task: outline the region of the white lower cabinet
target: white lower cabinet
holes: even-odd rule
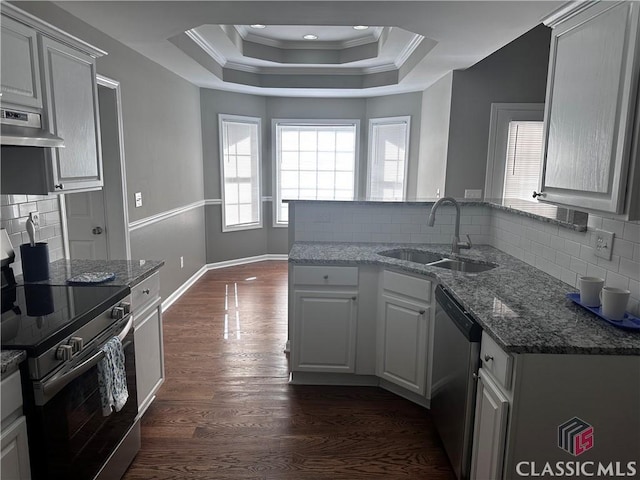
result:
[[[21,416],[6,429],[2,428],[1,443],[1,463],[0,470],[2,473],[2,478],[6,480],[25,480],[30,478],[30,471],[26,422],[25,417]]]
[[[143,414],[155,398],[156,393],[164,381],[165,376],[164,371],[163,328],[159,278],[159,273],[154,274],[132,288],[132,310],[134,317],[134,330],[136,373],[136,383],[139,415]]]
[[[474,435],[471,471],[471,480],[490,480],[502,478],[503,464],[509,405],[509,401],[491,377],[484,369],[480,367],[478,375],[478,384],[476,400]]]
[[[159,304],[136,326],[134,332],[136,359],[136,379],[138,403],[138,411],[142,414],[153,400],[155,394],[163,382],[164,378],[163,343],[161,308]]]
[[[1,458],[0,471],[2,480],[27,480],[31,479],[26,420],[22,412],[22,396],[20,376],[20,372],[16,371],[0,382],[1,433],[0,438]]]
[[[423,304],[402,299],[385,293],[382,297],[382,307],[379,313],[377,363],[377,375],[382,378],[420,395],[425,395],[426,383],[428,327],[429,319],[429,308]]]
[[[347,373],[355,372],[357,305],[357,291],[353,290],[343,291],[316,291],[294,290],[295,321],[293,349],[293,369],[299,371]]]

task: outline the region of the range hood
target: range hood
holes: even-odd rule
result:
[[[39,113],[35,113],[11,109],[3,108],[0,111],[0,145],[5,146],[46,147],[64,147],[64,140],[42,128],[41,116]]]

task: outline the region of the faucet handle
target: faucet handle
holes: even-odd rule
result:
[[[473,245],[470,237],[468,233],[466,236],[468,241],[468,248],[471,248]]]

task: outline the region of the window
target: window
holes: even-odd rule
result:
[[[275,177],[274,226],[283,226],[288,224],[288,205],[282,201],[290,199],[311,200],[353,200],[356,195],[356,164],[359,121],[290,121],[274,120]]]
[[[222,228],[223,232],[257,228],[262,227],[260,181],[260,119],[258,118],[219,114],[219,126],[222,196]]]
[[[485,199],[499,204],[553,218],[556,217],[557,207],[536,201],[532,197],[533,191],[538,189],[542,163],[544,135],[543,122],[544,104],[492,104],[485,190]]]
[[[406,179],[407,175],[410,117],[399,117],[372,119],[369,124],[369,150],[367,196],[368,200],[395,201],[404,201],[406,197]]]

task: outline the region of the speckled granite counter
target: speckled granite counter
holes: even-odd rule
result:
[[[7,377],[18,369],[21,362],[26,359],[26,352],[22,350],[16,350],[12,351],[0,351],[0,378],[5,378]]]
[[[391,244],[317,243],[295,243],[290,252],[289,261],[293,263],[336,264],[373,264],[431,276],[447,287],[453,294],[478,321],[486,332],[506,350],[515,353],[603,354],[640,355],[640,332],[628,332],[614,327],[565,298],[565,293],[575,291],[573,287],[509,255],[489,246],[478,246],[462,253],[464,257],[496,263],[499,267],[477,274],[467,274],[378,255],[382,251],[397,248],[418,248],[450,256],[450,245],[429,245],[422,248],[413,245]]]
[[[115,272],[115,279],[101,284],[102,285],[123,285],[134,286],[150,276],[164,265],[164,261],[142,260],[113,260],[109,261],[97,260],[59,260],[50,264],[50,275],[48,280],[36,283],[42,283],[52,285],[65,285],[68,278],[82,273],[99,272]],[[15,370],[22,359],[20,355],[23,351],[8,351],[0,350],[2,375],[5,376]],[[19,283],[24,282],[20,274],[15,280]],[[4,372],[6,368],[8,373]]]
[[[67,283],[67,279],[76,275],[84,273],[99,272],[113,272],[116,278],[101,285],[124,285],[133,286],[150,276],[164,265],[164,261],[144,260],[67,260],[61,259],[50,264],[49,279],[38,283],[43,283],[53,285],[63,285]],[[18,283],[22,283],[22,277],[18,276],[16,279]]]

